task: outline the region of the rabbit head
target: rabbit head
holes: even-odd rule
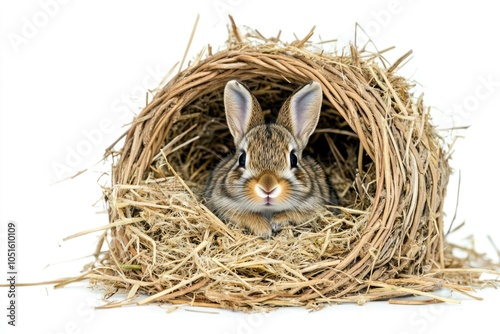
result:
[[[275,123],[266,124],[260,105],[245,85],[237,80],[227,82],[224,93],[224,102],[228,126],[236,148],[236,154],[225,159],[215,170],[207,190],[208,206],[222,218],[236,221],[261,235],[269,235],[281,225],[290,222],[299,222],[329,201],[330,193],[327,179],[323,170],[315,161],[308,157],[303,157],[302,153],[317,125],[322,103],[322,92],[320,84],[316,82],[307,83],[292,94],[283,104]]]

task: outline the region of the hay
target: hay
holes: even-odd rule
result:
[[[260,310],[283,306],[302,306],[317,308],[326,303],[371,301],[411,295],[423,295],[428,302],[452,300],[428,293],[442,287],[463,291],[469,290],[461,277],[478,278],[480,272],[463,270],[467,263],[456,259],[445,244],[443,226],[443,201],[450,171],[443,143],[430,123],[428,112],[421,98],[412,96],[412,83],[394,73],[410,53],[389,67],[382,56],[351,47],[343,54],[330,54],[308,40],[312,33],[302,39],[287,44],[276,38],[267,39],[251,29],[244,37],[233,23],[226,49],[212,55],[210,47],[205,58],[200,57],[167,83],[130,125],[123,147],[117,152],[107,152],[117,158],[112,173],[112,187],[104,189],[111,221],[103,238],[111,248],[86,277],[109,288],[109,293],[126,291],[129,298],[120,304],[135,303],[166,302],[244,310]],[[213,166],[233,149],[232,139],[227,128],[222,103],[222,90],[227,81],[236,78],[245,82],[256,96],[270,118],[288,95],[302,83],[313,80],[320,82],[325,93],[322,114],[317,130],[310,140],[309,150],[326,168],[341,198],[340,215],[325,209],[305,224],[285,228],[274,238],[266,240],[245,233],[236,226],[224,224],[205,207],[200,196]],[[137,293],[146,294],[145,298],[133,301]]]

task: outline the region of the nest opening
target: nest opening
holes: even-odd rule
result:
[[[446,153],[439,137],[429,121],[428,112],[421,99],[413,96],[411,83],[394,73],[408,54],[389,67],[382,57],[351,47],[349,54],[327,54],[316,45],[305,40],[284,43],[276,39],[266,39],[254,32],[243,38],[234,26],[226,49],[197,60],[169,81],[138,116],[131,126],[112,172],[112,186],[105,190],[110,214],[110,252],[92,271],[94,282],[105,283],[109,288],[143,293],[150,295],[138,304],[163,301],[233,309],[258,310],[281,306],[298,306],[317,307],[325,303],[348,301],[362,303],[369,300],[386,299],[435,289],[442,285],[440,270],[456,263],[452,255],[445,251],[442,208],[449,172]],[[301,84],[313,80],[322,83],[324,97],[321,118],[307,149],[326,169],[340,197],[342,213],[336,214],[326,209],[304,225],[286,227],[272,239],[266,240],[244,233],[239,227],[224,224],[203,205],[202,193],[213,166],[235,148],[227,127],[222,101],[223,87],[231,79],[243,80],[257,98],[268,118],[273,119],[281,104]]]
[[[218,89],[198,97],[183,107],[182,114],[174,124],[167,135],[163,144],[163,148],[153,161],[149,177],[155,179],[172,176],[171,172],[166,165],[166,161],[177,172],[191,189],[202,199],[203,195],[203,190],[210,176],[211,172],[219,161],[235,151],[233,140],[227,126],[225,112],[223,106],[223,89]],[[358,162],[358,156],[362,153],[362,160],[361,165],[364,171],[369,171],[372,161],[368,156],[360,151],[360,143],[358,137],[326,98],[323,104],[321,115],[317,129],[309,141],[305,153],[313,157],[324,167],[346,206],[354,205],[356,197],[356,192],[353,184],[356,178],[356,170],[361,166]],[[286,82],[282,80],[271,80],[267,77],[258,76],[244,81],[261,104],[267,122],[275,121],[279,108],[287,98],[301,82]],[[190,143],[179,148],[168,144],[187,132],[183,140]]]

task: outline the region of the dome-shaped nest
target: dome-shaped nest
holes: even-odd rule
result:
[[[440,270],[453,265],[453,257],[444,251],[443,204],[449,172],[446,153],[421,100],[412,96],[410,82],[394,73],[407,54],[390,67],[381,56],[351,47],[340,54],[330,54],[306,39],[287,43],[250,33],[243,37],[233,25],[227,48],[214,54],[210,51],[168,82],[132,123],[112,170],[112,186],[105,190],[110,216],[109,235],[110,251],[89,276],[96,282],[127,291],[131,297],[138,292],[148,295],[139,304],[155,301],[248,310],[257,310],[281,306],[299,306],[315,307],[332,302],[361,302],[422,293],[440,288]],[[316,81],[322,85],[324,100],[319,124],[308,145],[309,153],[324,165],[340,197],[339,213],[326,209],[299,226],[288,226],[269,240],[257,237],[231,224],[225,224],[204,206],[203,190],[213,167],[235,148],[227,126],[222,102],[224,85],[232,78],[247,83],[270,119],[292,91],[305,82]]]

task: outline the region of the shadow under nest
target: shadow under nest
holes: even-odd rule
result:
[[[148,296],[133,303],[165,302],[246,310],[260,310],[282,306],[318,307],[326,303],[345,302],[364,302],[432,291],[442,286],[440,270],[451,266],[455,258],[445,251],[442,208],[449,172],[447,158],[421,99],[411,96],[411,83],[393,73],[405,57],[388,67],[383,58],[351,47],[349,54],[341,55],[326,54],[306,40],[289,43],[241,35],[234,29],[226,49],[197,61],[168,82],[132,123],[112,172],[112,187],[105,189],[110,218],[108,237],[110,252],[95,265],[88,277],[95,283],[102,283],[112,291],[126,291],[133,297],[138,291]],[[307,153],[313,155],[326,169],[341,199],[341,214],[335,214],[326,209],[303,225],[286,227],[274,237],[266,240],[247,234],[236,226],[224,224],[203,205],[202,191],[215,164],[235,149],[226,124],[222,101],[223,87],[231,78],[245,82],[261,104],[267,118],[272,119],[282,103],[300,84],[314,80],[321,83],[325,95],[319,125],[309,142]]]

